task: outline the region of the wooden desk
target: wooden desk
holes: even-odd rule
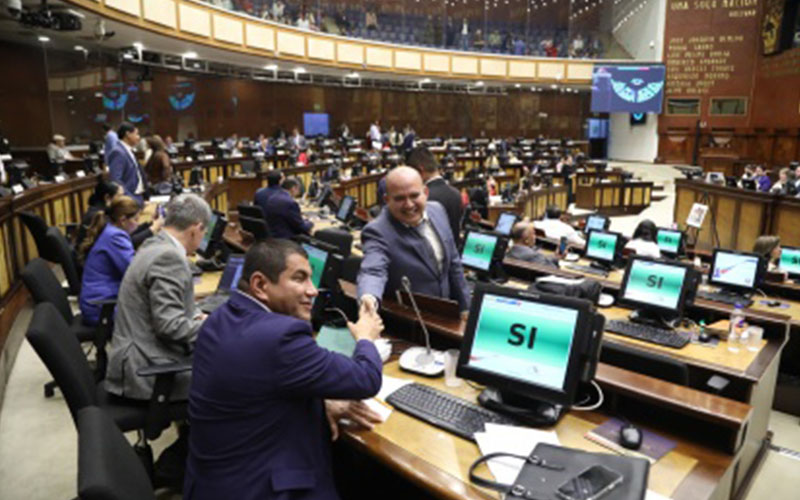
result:
[[[589,185],[578,185],[575,194],[576,205],[578,208],[596,210],[601,213],[608,215],[630,213],[638,213],[650,206],[653,187],[653,182],[631,181],[633,182],[619,182],[597,183]]]
[[[514,204],[504,204],[490,205],[488,209],[488,220],[495,224],[501,212],[513,212],[519,214],[522,218],[527,217],[533,220],[541,218],[549,205],[558,205],[562,210],[566,211],[568,207],[568,189],[566,185],[525,191]]]

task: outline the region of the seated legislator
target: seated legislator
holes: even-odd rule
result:
[[[69,160],[73,160],[75,159],[66,147],[65,142],[65,137],[59,134],[53,136],[51,143],[47,147],[47,152],[49,161],[54,164],[59,163],[63,163]]]
[[[106,382],[106,389],[113,394],[134,399],[149,399],[153,389],[154,377],[139,377],[136,370],[155,363],[189,362],[196,335],[205,317],[195,305],[193,277],[186,256],[195,252],[201,243],[212,215],[210,207],[202,198],[193,194],[182,194],[172,199],[166,207],[166,219],[162,232],[145,242],[133,258],[120,287],[113,334],[110,345]],[[188,396],[190,373],[177,375],[172,400],[185,400]]]
[[[536,237],[533,223],[519,222],[512,227],[511,236],[514,245],[505,253],[509,257],[527,262],[545,265],[554,268],[558,268],[558,256],[549,256],[542,253],[535,247]]]
[[[624,248],[633,250],[636,255],[654,258],[661,258],[661,252],[656,241],[657,228],[654,222],[648,219],[640,222],[634,232],[632,239],[626,244]]]
[[[354,353],[349,357],[322,348],[313,340],[310,322],[312,303],[318,293],[311,281],[312,271],[303,248],[290,240],[269,240],[256,244],[247,252],[241,278],[227,303],[212,313],[199,332],[194,355],[189,410],[192,426],[189,438],[189,456],[183,493],[186,500],[236,499],[241,500],[295,499],[334,500],[339,498],[334,485],[330,441],[338,436],[337,420],[346,417],[369,428],[381,418],[359,400],[376,395],[381,385],[382,362],[373,342],[384,328],[380,317],[362,305],[359,322],[347,325],[356,342]]]
[[[88,200],[89,206],[82,218],[81,223],[77,231],[75,241],[75,248],[79,248],[86,236],[88,229],[91,225],[95,215],[106,210],[110,206],[113,199],[124,194],[124,189],[117,182],[100,180],[96,186],[93,193]],[[130,235],[134,248],[138,248],[145,240],[157,233],[163,225],[163,218],[157,212],[153,221],[140,224]]]
[[[118,129],[117,134],[119,139],[108,155],[108,166],[111,180],[116,182],[124,188],[125,194],[132,197],[141,205],[143,201],[143,197],[147,190],[147,183],[145,175],[133,151],[139,145],[140,137],[138,129],[130,123],[123,122]]]
[[[130,235],[138,226],[138,221],[141,209],[133,199],[124,195],[116,197],[105,211],[97,212],[79,249],[79,256],[84,267],[79,304],[84,323],[88,325],[97,325],[100,318],[101,306],[91,303],[94,301],[112,299],[117,297],[121,282],[134,256],[134,247]]]
[[[460,242],[460,227],[463,211],[462,201],[460,192],[448,184],[446,180],[441,176],[439,164],[427,147],[422,146],[414,149],[410,154],[406,163],[419,171],[429,191],[428,200],[437,202],[445,208],[457,247]]]
[[[542,230],[547,238],[558,240],[562,237],[567,237],[569,243],[582,249],[585,245],[585,241],[580,235],[575,228],[561,220],[562,214],[561,208],[556,205],[549,205],[546,210],[544,219],[534,222],[535,227]]]
[[[790,196],[795,194],[795,182],[793,176],[794,175],[793,171],[788,168],[782,168],[779,172],[779,179],[770,189],[770,194],[786,195]]]
[[[780,236],[774,236],[764,235],[758,237],[754,243],[753,252],[764,258],[768,264],[768,271],[774,271],[777,269],[781,254]]]
[[[310,234],[313,223],[303,218],[299,205],[295,198],[299,196],[301,188],[299,181],[293,177],[283,181],[280,189],[271,195],[263,209],[271,237],[289,239],[302,234]]]
[[[284,180],[284,175],[279,169],[273,169],[268,172],[266,176],[267,180],[267,187],[262,188],[257,191],[254,198],[254,204],[260,207],[266,221],[267,203],[272,196],[281,192],[281,184]]]
[[[757,190],[763,192],[769,192],[771,187],[772,182],[770,178],[766,174],[765,168],[761,165],[757,165],[755,171],[755,175],[754,179],[756,183]]]
[[[379,216],[368,224],[362,232],[363,258],[357,280],[359,298],[363,301],[368,301],[372,307],[377,307],[377,301],[385,295],[394,296],[395,291],[402,288],[401,280],[404,276],[409,278],[413,292],[455,300],[459,303],[462,315],[466,316],[469,305],[469,292],[460,258],[445,210],[439,203],[427,201],[428,192],[418,172],[411,167],[403,166],[394,169],[386,177],[386,204]]]

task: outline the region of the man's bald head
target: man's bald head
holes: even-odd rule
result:
[[[413,226],[417,225],[424,215],[429,190],[424,186],[422,178],[417,170],[407,166],[400,166],[387,173],[385,202],[391,215],[400,222]]]

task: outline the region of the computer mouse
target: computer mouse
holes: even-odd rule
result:
[[[711,337],[711,336],[708,332],[702,331],[698,336],[698,341],[702,343],[706,343],[710,341]]]
[[[620,428],[619,444],[626,449],[637,450],[641,447],[642,441],[642,432],[636,427],[630,424],[627,424]]]
[[[609,307],[613,305],[614,303],[614,297],[611,295],[603,293],[602,292],[599,296],[598,301],[598,306],[603,307]]]

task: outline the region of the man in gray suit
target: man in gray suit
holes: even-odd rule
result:
[[[516,259],[528,262],[545,265],[549,267],[558,268],[558,256],[548,256],[541,253],[535,246],[536,238],[534,224],[527,222],[518,222],[513,227],[511,233],[511,237],[513,241],[513,246],[507,252],[506,256]]]
[[[176,196],[167,206],[163,230],[142,244],[126,272],[120,287],[114,329],[109,351],[106,385],[108,391],[127,398],[138,399],[149,399],[153,389],[154,377],[138,377],[137,370],[148,365],[190,361],[196,335],[205,317],[195,305],[192,274],[186,256],[195,252],[202,240],[211,216],[210,206],[201,198],[193,193]],[[190,374],[185,373],[177,377],[172,399],[179,400],[188,398]]]
[[[469,293],[460,258],[445,210],[439,203],[427,201],[428,188],[424,186],[421,176],[415,169],[405,166],[395,168],[386,177],[385,206],[378,217],[365,227],[361,235],[364,255],[357,281],[359,298],[370,303],[370,307],[377,308],[377,301],[386,294],[393,297],[396,290],[402,289],[401,278],[407,276],[414,292],[456,300],[465,316],[469,306]]]

